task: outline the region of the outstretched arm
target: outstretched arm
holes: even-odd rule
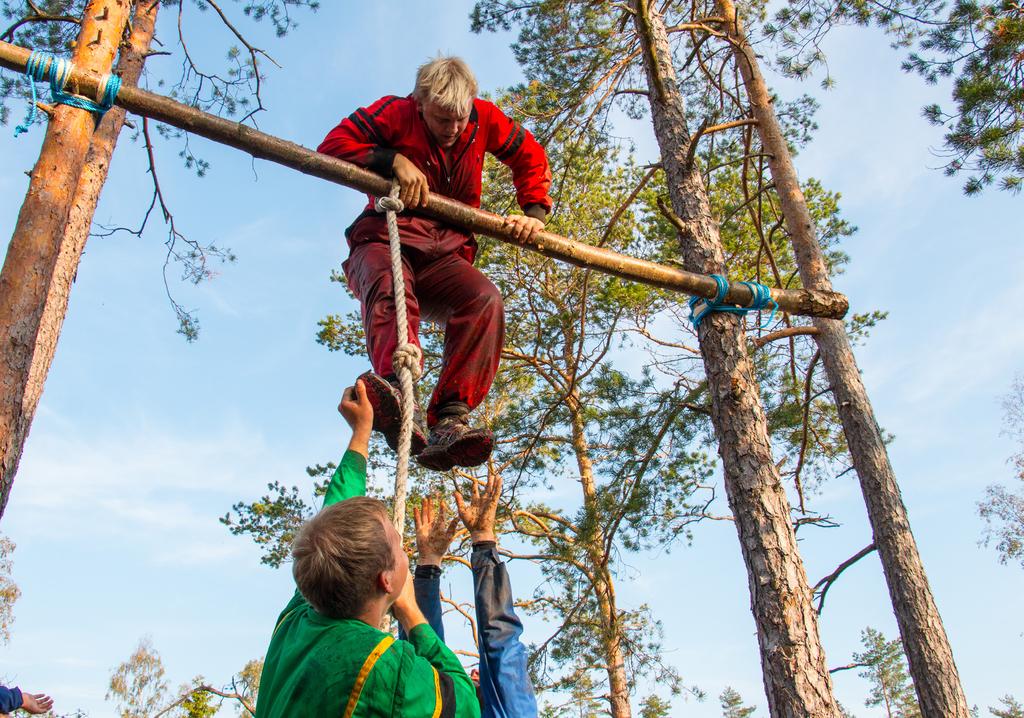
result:
[[[498,555],[495,528],[495,516],[501,491],[501,477],[493,474],[481,494],[475,482],[469,502],[456,492],[455,496],[461,518],[470,532],[473,545],[471,562],[474,582],[475,601],[478,626],[480,662],[480,686],[483,698],[482,717],[487,718],[537,718],[537,705],[527,666],[527,652],[520,639],[524,627],[514,611],[510,579],[505,565]]]
[[[511,169],[518,203],[523,210],[524,215],[508,215],[504,222],[517,240],[526,241],[542,229],[552,206],[552,200],[548,193],[551,183],[551,170],[544,150],[531,133],[520,124],[509,118],[496,106],[486,101],[478,101],[481,116],[486,124],[485,135],[486,149]]]
[[[0,714],[6,714],[11,713],[19,708],[31,714],[41,714],[46,712],[51,708],[53,703],[52,698],[42,693],[38,694],[24,693],[17,687],[12,689],[0,686]]]
[[[458,529],[458,516],[448,519],[448,510],[441,494],[437,493],[434,497],[427,497],[420,506],[413,509],[418,557],[414,583],[417,602],[431,626],[443,642],[444,636],[440,595],[440,580],[442,559],[447,552],[453,538]]]
[[[338,410],[352,429],[352,435],[347,450],[341,460],[331,480],[324,498],[324,507],[351,497],[366,495],[366,466],[368,454],[368,448],[373,422],[373,410],[362,382],[357,380],[355,386],[347,388],[339,405]]]
[[[369,438],[372,430],[373,410],[361,381],[357,381],[355,386],[346,388],[338,409],[352,430],[352,435],[347,448],[332,477],[324,497],[323,507],[356,496],[363,496],[366,492],[366,474]],[[276,625],[280,625],[281,621],[305,601],[297,588],[293,596],[280,615]]]

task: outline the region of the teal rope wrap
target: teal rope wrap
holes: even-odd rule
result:
[[[49,53],[34,51],[27,62],[25,74],[31,86],[32,102],[24,123],[15,128],[14,137],[28,131],[36,116],[37,91],[35,83],[48,81],[50,85],[52,102],[56,104],[65,104],[97,114],[101,118],[114,104],[121,85],[121,78],[116,75],[104,75],[101,80],[102,86],[101,100],[97,103],[87,98],[65,92],[64,88],[74,68],[73,63],[69,60],[57,57]]]
[[[716,296],[712,300],[701,297],[692,297],[688,302],[690,309],[690,319],[694,327],[698,328],[704,318],[713,312],[725,312],[744,315],[753,311],[761,311],[771,306],[771,313],[769,317],[760,327],[764,328],[769,325],[773,319],[778,306],[771,296],[770,289],[765,285],[755,282],[739,282],[750,290],[753,298],[751,303],[746,308],[724,303],[724,299],[729,290],[729,281],[721,275],[714,274],[710,276],[716,281]]]

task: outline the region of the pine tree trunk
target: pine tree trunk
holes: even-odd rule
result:
[[[76,276],[80,260],[90,232],[95,211],[109,171],[110,162],[121,130],[124,124],[126,111],[115,106],[104,117],[93,136],[75,194],[68,222],[65,229],[41,321],[22,405],[26,423],[30,423],[42,394],[46,378],[52,362],[68,305],[70,288]],[[137,85],[153,38],[160,0],[143,0],[137,5],[127,46],[123,47],[115,71],[126,85]],[[21,452],[20,446],[14,450]]]
[[[35,406],[25,406],[30,375],[40,336],[58,332],[42,324],[62,241],[78,183],[96,126],[94,115],[86,111],[59,104],[50,120],[39,159],[33,170],[27,195],[21,209],[0,276],[0,334],[6,343],[0,357],[0,517],[5,509]],[[109,73],[131,11],[130,0],[91,0],[86,6],[72,59],[77,67],[100,74]],[[37,402],[41,389],[32,392]]]
[[[859,477],[869,518],[924,718],[966,718],[970,715],[950,646],[922,564],[887,451],[864,386],[842,321],[816,318],[817,341],[843,426],[853,463]],[[749,45],[732,0],[718,0],[726,31],[734,41],[733,49],[744,83],[784,216],[793,243],[800,276],[805,287],[824,290],[833,289],[811,217],[756,56]]]
[[[732,314],[714,312],[701,323],[698,333],[712,404],[712,416],[724,469],[725,483],[747,569],[769,709],[773,718],[838,718],[840,713],[832,692],[806,575],[796,544],[789,506],[771,452],[765,416],[740,321]],[[724,259],[717,223],[712,216],[707,191],[698,168],[687,165],[689,139],[683,98],[678,88],[671,50],[663,19],[649,0],[630,0],[643,52],[653,121],[674,212],[680,220],[681,253],[686,267],[695,272],[725,274]]]
[[[609,684],[608,700],[611,718],[631,718],[631,711],[629,685],[626,673],[622,631],[616,603],[613,578],[605,555],[606,535],[597,527],[592,536],[577,537],[586,542],[585,550],[593,573],[593,587],[597,600],[603,634],[601,638]],[[597,489],[578,395],[574,391],[567,399],[571,417],[573,446],[579,470],[585,509],[592,516],[599,516]]]

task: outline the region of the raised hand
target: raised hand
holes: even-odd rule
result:
[[[458,508],[459,516],[470,533],[472,542],[477,543],[483,541],[496,541],[495,527],[496,513],[501,494],[502,482],[500,475],[489,473],[487,482],[481,494],[478,482],[474,481],[469,502],[457,491],[454,496]]]
[[[342,399],[338,406],[338,410],[351,428],[353,433],[348,448],[368,457],[368,447],[373,425],[373,408],[367,396],[366,389],[361,379],[357,381],[355,385],[344,390]]]
[[[418,565],[440,565],[442,558],[447,552],[452,540],[458,529],[458,517],[447,518],[447,508],[442,496],[439,492],[432,498],[426,498],[419,507],[414,508],[413,513],[415,527],[417,548],[419,556]]]

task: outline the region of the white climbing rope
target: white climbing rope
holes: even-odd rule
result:
[[[396,215],[405,208],[398,196],[400,184],[394,180],[389,196],[376,198],[375,207],[376,211],[385,213],[389,238],[397,333],[397,345],[392,357],[393,367],[399,379],[402,399],[401,408],[402,419],[397,450],[397,467],[395,483],[393,522],[400,534],[404,534],[404,528],[409,461],[415,404],[414,382],[421,376],[421,349],[409,340],[406,307],[405,287],[400,238]]]

